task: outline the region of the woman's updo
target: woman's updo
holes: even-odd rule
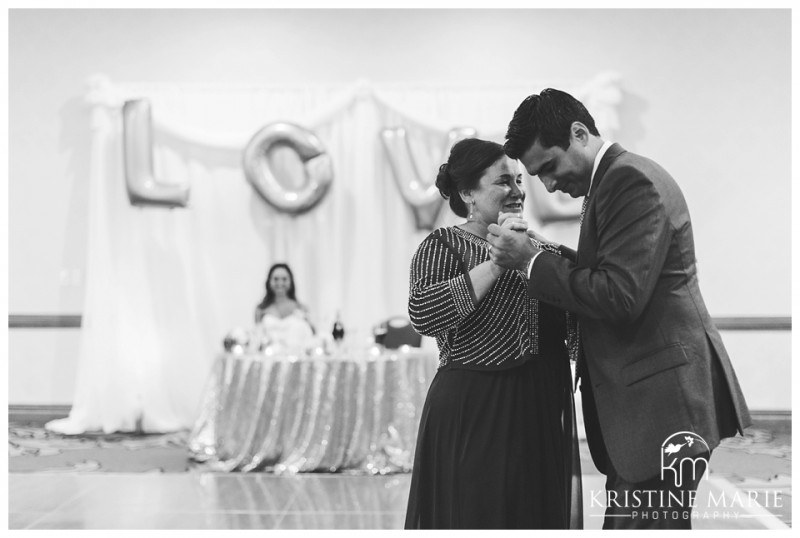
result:
[[[483,172],[505,155],[501,145],[494,142],[469,137],[458,142],[452,147],[447,162],[441,165],[436,180],[436,186],[444,198],[448,199],[450,207],[456,215],[466,218],[469,212],[467,206],[459,194],[460,191],[476,189]]]

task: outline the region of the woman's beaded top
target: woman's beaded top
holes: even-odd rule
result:
[[[409,315],[414,328],[421,334],[435,337],[439,348],[439,368],[452,366],[480,370],[492,370],[510,368],[521,364],[540,353],[540,348],[564,350],[564,313],[530,298],[527,292],[527,277],[522,271],[510,270],[505,272],[477,306],[468,271],[489,259],[487,241],[456,226],[436,229],[420,244],[412,260],[410,276]],[[543,325],[542,315],[548,318]]]

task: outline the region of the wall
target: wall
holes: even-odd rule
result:
[[[555,86],[589,79],[601,71],[614,70],[622,75],[624,94],[618,142],[663,164],[681,184],[693,215],[701,282],[707,304],[713,316],[790,316],[791,22],[789,10],[87,10],[14,10],[9,11],[9,313],[14,314],[80,314],[85,278],[87,182],[90,150],[88,111],[83,102],[84,82],[91,73],[104,73],[117,82],[191,82],[348,83],[364,77],[376,82],[465,83],[506,83],[531,79]],[[9,330],[9,403],[69,404],[77,361],[79,329]],[[790,408],[790,332],[723,334],[754,409]]]

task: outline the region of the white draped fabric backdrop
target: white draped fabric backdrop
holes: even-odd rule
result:
[[[439,164],[444,160],[448,130],[464,126],[476,128],[480,137],[501,141],[508,122],[521,100],[545,85],[486,86],[380,85],[359,81],[349,86],[185,85],[113,83],[101,75],[90,78],[87,99],[92,108],[93,143],[90,188],[86,290],[75,396],[69,418],[51,422],[48,428],[66,433],[127,431],[164,432],[188,428],[193,424],[207,376],[224,337],[233,327],[251,327],[254,308],[263,296],[267,270],[272,263],[286,262],[293,268],[299,300],[308,306],[318,331],[327,334],[338,311],[352,343],[366,341],[374,324],[392,315],[406,315],[409,262],[416,247],[429,231],[416,229],[412,209],[402,198],[380,140],[381,129],[402,126],[407,130],[419,169],[433,182]],[[309,212],[299,215],[281,213],[264,202],[243,176],[242,150],[264,124],[289,121],[316,132],[333,161],[334,180],[325,198]],[[166,182],[188,182],[191,189],[187,208],[133,207],[127,199],[123,160],[122,105],[128,99],[148,99],[152,106],[155,176]],[[591,80],[563,86],[585,102],[607,139],[617,130],[618,75],[606,72]],[[533,200],[546,203],[548,195],[537,181],[528,177],[526,215],[533,224],[538,222]],[[553,239],[574,245],[578,228],[574,221],[539,228]],[[459,222],[446,206],[441,212],[437,226]],[[550,199],[553,203],[572,204],[580,201]]]

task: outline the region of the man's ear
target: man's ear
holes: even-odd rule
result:
[[[570,130],[570,139],[581,145],[585,147],[589,141],[589,137],[590,133],[588,129],[583,123],[578,121],[574,121],[571,125]]]

